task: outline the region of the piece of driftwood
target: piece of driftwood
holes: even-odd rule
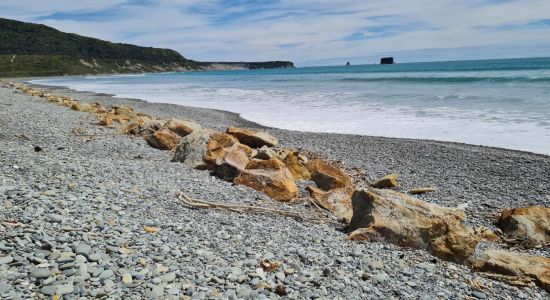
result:
[[[299,219],[312,222],[326,223],[328,221],[326,218],[315,216],[306,216],[300,213],[284,210],[269,208],[266,207],[243,205],[225,204],[212,202],[198,199],[192,198],[186,195],[181,191],[176,194],[177,198],[186,205],[193,208],[204,209],[218,209],[241,213],[259,213],[277,215]]]

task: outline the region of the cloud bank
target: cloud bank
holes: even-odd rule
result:
[[[550,56],[550,25],[550,0],[358,0],[354,1],[302,0],[253,1],[245,0],[107,0],[84,1],[64,0],[49,1],[28,0],[3,0],[0,4],[1,17],[46,24],[61,30],[114,41],[174,49],[191,59],[212,61],[269,60],[278,59],[295,61],[298,65],[339,64],[349,60],[353,63],[373,63],[379,55],[393,55],[402,61],[417,61],[498,57]]]

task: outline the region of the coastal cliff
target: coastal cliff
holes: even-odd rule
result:
[[[190,60],[173,50],[139,46],[128,44],[114,43],[70,33],[66,33],[44,25],[30,23],[0,18],[0,77],[37,76],[84,75],[91,74],[106,74],[183,71],[192,70],[256,69],[293,67],[292,62],[275,61],[265,62],[201,62]]]

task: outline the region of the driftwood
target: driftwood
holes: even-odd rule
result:
[[[329,221],[326,217],[310,216],[306,216],[300,213],[284,210],[270,208],[257,206],[239,205],[217,203],[198,199],[192,198],[186,195],[181,191],[176,194],[177,198],[186,205],[193,208],[202,209],[218,209],[241,213],[258,213],[276,215],[284,216],[302,220],[307,221],[321,223],[325,223]]]

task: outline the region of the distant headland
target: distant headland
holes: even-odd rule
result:
[[[79,75],[98,74],[113,74],[202,70],[230,70],[253,69],[293,68],[294,64],[289,61],[243,62],[201,62],[187,59],[175,50],[139,46],[128,44],[114,43],[70,33],[65,33],[48,26],[0,18],[0,77],[45,76]]]

